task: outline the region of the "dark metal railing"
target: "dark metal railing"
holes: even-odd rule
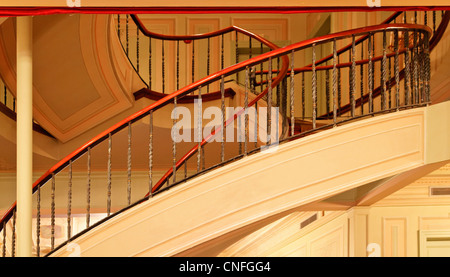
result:
[[[127,209],[152,197],[161,192],[215,168],[287,141],[294,139],[362,117],[427,105],[430,99],[429,78],[429,57],[431,29],[423,25],[411,24],[383,24],[328,35],[300,42],[256,56],[225,68],[189,84],[159,100],[138,112],[124,119],[95,137],[52,167],[33,184],[36,208],[35,225],[36,256],[47,255],[62,247],[88,230]],[[15,203],[0,220],[0,230],[3,236],[2,256],[13,256],[15,249]],[[243,107],[228,107],[224,97],[226,79],[237,75],[243,76]],[[206,110],[201,101],[208,85],[220,87],[220,107],[216,107],[216,123],[205,122],[202,116]],[[84,199],[73,199],[75,184],[74,173],[85,185],[85,210],[75,212],[85,217],[86,226],[79,230],[73,230],[72,225],[75,213],[72,202]],[[188,95],[195,95],[193,128],[194,134],[179,132],[183,125],[179,115],[187,110],[178,109],[180,99]],[[166,114],[158,111],[169,105],[172,109],[172,126],[170,134],[156,127],[154,123],[165,119],[157,116]],[[368,79],[370,84],[361,87],[363,98],[370,100],[359,114],[356,86],[359,79]],[[252,85],[252,76],[254,68],[267,68],[267,82],[259,82],[255,91]],[[296,55],[303,55],[311,50],[311,66],[295,70]],[[318,55],[317,47],[329,47],[332,51],[331,65],[323,65],[319,62],[324,58]],[[68,228],[66,232],[57,229],[58,215],[64,214],[57,201],[68,204],[64,217]],[[337,42],[351,44],[347,57],[338,57]],[[169,164],[170,169],[161,178],[155,174],[156,160],[160,164]],[[144,183],[148,194],[144,197],[134,191],[139,191],[137,183]],[[351,107],[349,111],[339,111],[339,92],[343,105],[346,101]],[[101,200],[94,200],[94,189],[106,192]],[[358,54],[357,41],[366,36],[369,43],[361,44]],[[289,118],[288,128],[282,128],[286,122],[279,122],[278,118]],[[376,97],[375,83],[380,83],[380,98]],[[94,211],[103,213],[102,219],[92,217]],[[49,241],[43,250],[42,232]],[[393,37],[393,50],[389,49],[388,38]],[[332,115],[327,118],[319,115],[326,114],[327,106]],[[402,53],[407,53],[410,59],[401,60]],[[389,89],[394,93],[389,107]],[[123,193],[116,190],[123,183],[125,188]],[[364,66],[365,71],[357,70],[357,66]],[[234,108],[227,115],[227,108]],[[405,78],[399,78],[404,71]],[[209,124],[213,126],[205,132]],[[392,61],[389,68],[389,57]],[[232,131],[229,138],[228,130]]]
[[[235,26],[204,34],[188,35],[165,35],[151,32],[140,17],[134,15],[119,15],[115,18],[117,25],[117,33],[128,59],[150,92],[155,93],[160,93],[159,97],[162,98],[167,92],[171,92],[209,75],[212,72],[220,70],[231,64],[232,59],[236,64],[241,59],[251,58],[256,55],[252,49],[254,45],[261,45],[260,55],[274,48],[274,45],[261,37]],[[242,76],[235,74],[227,79],[242,83]],[[248,43],[249,53],[243,54],[241,49],[242,45]],[[209,93],[214,89],[207,85],[204,93]],[[180,64],[186,65],[185,70],[180,70]],[[245,58],[239,57],[245,54]],[[229,52],[224,50],[229,48]],[[176,60],[171,62],[171,58]],[[217,86],[214,91],[218,91]],[[184,59],[180,60],[183,55]]]

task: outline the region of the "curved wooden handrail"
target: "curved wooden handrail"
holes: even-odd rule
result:
[[[392,30],[411,30],[409,29],[421,30],[430,33],[433,31],[427,26],[412,24],[382,24],[377,26],[364,27],[352,30],[344,31],[315,38],[310,39],[287,46],[261,55],[240,63],[241,64],[246,66],[240,68],[250,67],[268,59],[269,57],[274,58],[281,57],[286,58],[286,55],[294,51],[298,51],[310,47],[315,44],[319,44],[329,42],[337,38],[342,39],[351,37],[356,34],[360,35],[369,34],[373,32],[378,32]],[[166,181],[173,173],[173,168],[170,168],[163,176],[152,189],[152,193],[153,193],[160,189]],[[199,144],[197,144],[175,164],[176,170],[191,156],[198,151]],[[222,127],[218,127],[206,138],[201,141],[200,147],[204,145],[220,131]],[[267,93],[267,89],[248,104],[251,106],[260,99]],[[231,118],[227,120],[225,126],[232,122],[232,121],[245,111],[242,109]],[[282,68],[277,78],[278,78],[282,75],[287,73],[288,68]]]
[[[271,86],[275,88],[284,77],[288,69],[287,62],[288,60],[287,55],[293,51],[297,51],[305,49],[315,44],[319,44],[329,42],[337,38],[342,39],[347,38],[357,34],[361,35],[373,32],[380,32],[386,30],[407,30],[414,29],[419,31],[431,33],[431,29],[426,26],[414,24],[384,24],[344,31],[302,41],[282,48],[278,48],[269,52],[231,66],[194,82],[175,92],[170,94],[120,121],[93,138],[54,165],[37,180],[33,184],[32,189],[34,193],[38,187],[46,183],[52,176],[65,168],[71,161],[76,159],[93,147],[108,138],[109,134],[113,134],[118,132],[133,122],[147,115],[151,111],[155,111],[171,103],[175,97],[179,98],[211,83],[219,80],[224,76],[228,76],[244,69],[250,67],[277,57],[281,57],[286,64],[285,68]],[[11,218],[16,207],[15,201],[2,218],[1,217],[0,223],[7,221]],[[177,163],[177,167],[183,163],[187,158],[197,151],[198,145],[193,148]],[[268,89],[267,89],[248,104],[250,106],[257,102],[266,94]],[[215,131],[202,141],[201,145],[207,143],[210,138],[215,135],[221,129],[215,129]],[[231,118],[227,120],[226,124],[232,122],[243,110],[243,109]],[[162,178],[166,178],[171,175],[172,168]],[[160,188],[154,186],[153,192]],[[0,224],[0,230],[4,227]]]
[[[89,148],[93,147],[108,138],[109,134],[114,134],[126,127],[128,123],[136,121],[143,117],[151,111],[155,111],[163,107],[172,102],[175,97],[180,98],[194,91],[200,87],[205,86],[220,79],[222,75],[227,76],[232,74],[249,65],[247,60],[238,64],[233,65],[220,71],[205,77],[173,93],[169,94],[153,103],[145,108],[129,116],[115,124],[90,140],[61,160],[52,167],[33,183],[32,188],[33,193],[42,185],[50,179],[52,175],[57,173],[67,166],[70,161],[76,159],[86,152]],[[239,27],[234,26],[211,33],[191,36],[168,36],[174,39],[199,39],[213,34],[222,33],[233,31],[237,31],[252,37],[265,44],[272,49],[280,49],[277,45],[257,35]],[[1,223],[8,220],[12,217],[12,213],[16,207],[16,202],[14,202],[1,219],[0,222],[0,232],[3,227]],[[133,15],[132,17],[135,21],[143,33],[154,35],[154,33],[149,32],[138,18]],[[276,87],[285,75],[279,73],[279,78],[274,81],[272,87]],[[284,66],[287,71],[288,65],[288,59],[286,56],[283,60]],[[265,94],[260,93],[258,100]],[[165,37],[165,35],[159,35]],[[254,62],[259,62],[259,60]]]

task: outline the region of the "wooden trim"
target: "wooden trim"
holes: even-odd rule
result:
[[[2,113],[4,114],[11,119],[15,121],[17,121],[17,117],[16,113],[7,107],[7,106],[2,103],[0,103],[0,113]],[[52,138],[54,138],[54,136],[53,136],[41,126],[35,122],[33,122],[33,131],[34,131]]]
[[[157,101],[168,95],[151,90],[147,88],[142,88],[142,89],[134,93],[135,100],[140,100],[138,99],[145,98]],[[221,99],[221,91],[212,92],[202,95],[202,101],[210,101],[217,100]],[[198,99],[198,96],[194,95],[186,95],[177,100],[177,103],[194,103],[194,100]],[[233,98],[236,93],[232,88],[226,88],[223,95],[227,98]]]

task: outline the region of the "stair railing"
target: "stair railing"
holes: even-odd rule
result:
[[[117,25],[117,33],[126,54],[134,68],[146,86],[145,91],[156,97],[162,98],[166,94],[185,86],[199,79],[245,59],[273,50],[273,44],[259,36],[238,27],[233,26],[209,33],[190,35],[167,35],[151,32],[145,24],[145,18],[141,19],[138,15],[118,14],[115,18]],[[243,82],[242,76],[236,74],[230,76],[229,81],[233,80],[239,83]],[[214,89],[207,85],[204,90],[204,94],[218,91],[218,88]],[[240,48],[248,48],[248,52],[244,51]]]
[[[33,184],[36,200],[36,255],[41,256],[39,240],[41,232],[42,202],[44,193],[50,195],[47,205],[49,223],[46,227],[50,241],[49,253],[62,247],[81,234],[125,210],[146,200],[161,192],[211,169],[260,151],[269,150],[280,143],[301,137],[308,133],[330,128],[360,117],[356,113],[345,119],[337,117],[337,80],[338,76],[337,41],[352,43],[350,74],[343,76],[349,85],[347,93],[353,106],[355,105],[356,67],[358,63],[355,42],[362,36],[382,36],[382,56],[383,100],[372,108],[364,117],[429,104],[429,38],[432,30],[426,26],[414,24],[384,24],[341,32],[307,40],[268,52],[228,67],[201,79],[170,94],[116,124],[92,139],[51,168]],[[285,86],[291,115],[296,115],[301,109],[296,98],[305,89],[304,82],[300,82],[295,74],[295,54],[312,50],[312,61],[310,87],[311,131],[295,133],[295,119],[291,125],[290,134],[281,141],[277,119],[280,108],[272,105],[277,93],[276,86]],[[207,125],[203,120],[202,94],[207,85],[217,84],[224,95],[225,78],[238,73],[244,74],[244,107],[237,108],[227,116],[223,95],[221,98],[221,107],[217,107],[219,120],[213,127],[205,132]],[[419,88],[414,90],[414,102],[403,102],[401,95],[405,86],[398,77],[392,88],[395,92],[395,108],[387,107],[387,62],[388,48],[387,39],[392,33],[394,40],[394,75],[398,76],[403,64],[399,62],[401,50],[414,51],[416,59],[406,64],[414,73],[415,83]],[[333,118],[328,122],[322,122],[318,115],[323,112],[327,100],[317,88],[327,82],[327,78],[319,78],[316,63],[322,57],[317,57],[316,47],[327,44],[333,49],[333,66],[331,72]],[[73,172],[86,171],[86,229],[74,235],[72,228]],[[104,181],[101,186],[106,192],[104,197],[106,217],[94,224],[90,221],[92,188],[92,172],[102,168],[92,168],[92,159],[100,159],[104,167]],[[189,133],[188,141],[179,140],[186,134],[179,132],[182,125],[178,115],[184,110],[177,110],[177,101],[192,92],[197,96],[193,135]],[[0,227],[4,238],[3,253],[14,254],[15,203],[0,221]],[[56,187],[67,195],[66,232],[61,242],[56,243]],[[146,167],[148,195],[133,202],[131,196],[133,164]],[[262,64],[268,68],[268,82],[261,93],[252,95],[250,81],[252,67],[258,67]],[[166,131],[156,128],[153,123],[159,111],[171,104],[172,130]],[[113,194],[112,178],[120,168],[127,168],[124,177],[127,192]],[[156,183],[153,166],[156,157],[161,164],[170,163],[170,169]],[[273,63],[279,58],[290,63],[283,66],[276,78],[272,76]],[[369,80],[373,78],[374,72],[370,69],[373,58],[369,55],[369,69],[363,77]],[[148,145],[146,153],[132,151],[135,145]],[[226,134],[229,128],[238,130],[229,142]],[[414,38],[408,43],[401,43],[401,34]],[[120,160],[115,159],[121,150],[125,152],[126,159]],[[186,148],[191,150],[180,159],[178,154]],[[371,42],[364,51],[373,53]],[[287,75],[289,67],[290,71],[286,82],[281,82]],[[370,96],[374,91],[370,88],[366,91]],[[113,198],[118,204],[112,204]],[[122,194],[124,199],[118,200]]]

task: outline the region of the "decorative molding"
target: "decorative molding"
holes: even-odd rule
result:
[[[407,217],[382,217],[382,231],[383,253],[383,257],[407,257],[407,245],[408,235],[407,237],[408,224]]]

